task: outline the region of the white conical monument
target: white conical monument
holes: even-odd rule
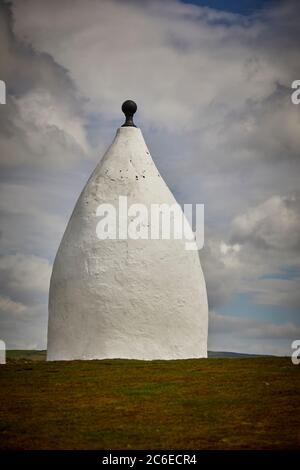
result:
[[[123,236],[116,239],[99,239],[96,232],[99,221],[99,205],[108,204],[118,207],[120,197],[127,198],[128,206],[137,203],[142,204],[148,209],[152,203],[174,205],[176,201],[162,178],[151,157],[140,130],[133,123],[132,117],[136,109],[135,103],[129,100],[123,104],[122,109],[126,116],[126,122],[117,132],[114,141],[90,177],[77,202],[56,255],[51,279],[49,299],[48,347],[47,360],[58,360],[122,358],[149,360],[156,359],[178,359],[207,357],[208,312],[206,286],[197,251],[187,251],[183,239],[134,239]],[[151,223],[144,225],[151,230]]]

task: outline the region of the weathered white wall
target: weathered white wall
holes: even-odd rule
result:
[[[2,340],[0,340],[0,364],[6,364],[6,346],[4,341]]]
[[[162,359],[207,357],[208,306],[205,283],[197,251],[186,251],[183,240],[98,240],[95,227],[100,220],[96,217],[96,209],[100,203],[111,203],[117,206],[119,195],[128,196],[128,203],[143,203],[149,207],[152,202],[174,204],[175,200],[158,171],[146,146],[140,129],[132,127],[123,127],[118,130],[114,141],[94,171],[78,200],[65,232],[54,263],[49,296],[48,360],[94,359],[109,358]]]

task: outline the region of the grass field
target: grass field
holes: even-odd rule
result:
[[[46,363],[44,353],[35,351],[28,355],[28,351],[9,354],[8,363],[0,367],[0,449],[300,449],[300,366],[294,366],[289,358],[229,358],[148,362],[123,360],[56,362]]]

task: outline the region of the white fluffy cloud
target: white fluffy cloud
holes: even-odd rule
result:
[[[103,114],[108,119],[119,117],[119,107],[124,97],[134,96],[139,103],[142,117],[153,124],[172,129],[178,132],[201,129],[205,136],[214,129],[218,147],[227,141],[226,134],[228,127],[224,117],[231,115],[229,126],[231,133],[247,139],[255,128],[259,131],[254,110],[257,104],[259,117],[268,104],[260,105],[277,91],[278,85],[289,88],[294,66],[286,67],[286,57],[274,61],[274,47],[269,41],[271,20],[273,29],[281,27],[270,14],[250,21],[237,15],[219,12],[173,1],[133,2],[105,1],[90,0],[83,5],[79,0],[73,1],[68,0],[51,2],[30,0],[26,2],[15,0],[14,5],[14,31],[19,39],[26,42],[37,51],[50,54],[59,65],[65,67],[79,90],[89,101],[89,108]],[[281,108],[281,114],[269,122],[269,127],[277,129],[280,120],[281,133],[288,125],[283,117],[289,115],[289,109]],[[293,9],[284,9],[286,28],[294,24]],[[249,103],[252,110],[249,117]]]
[[[255,309],[255,304],[296,308],[300,305],[299,284],[299,276],[300,256],[299,252],[300,214],[299,193],[286,196],[273,196],[240,214],[233,219],[228,231],[228,241],[221,240],[214,233],[209,234],[203,256],[209,291],[211,307],[215,309],[225,304],[235,293],[244,294],[250,294]]]
[[[238,216],[233,220],[232,227],[232,239],[238,243],[250,243],[259,248],[261,246],[272,249],[290,251],[299,250],[300,246],[300,209],[299,194],[295,194],[290,196],[273,196],[257,206],[249,209],[243,214]]]

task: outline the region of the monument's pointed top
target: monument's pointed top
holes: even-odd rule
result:
[[[133,116],[135,113],[137,109],[137,106],[135,102],[131,100],[126,100],[122,105],[122,110],[125,115],[126,119],[124,125],[123,123],[122,127],[136,127],[133,121]]]

